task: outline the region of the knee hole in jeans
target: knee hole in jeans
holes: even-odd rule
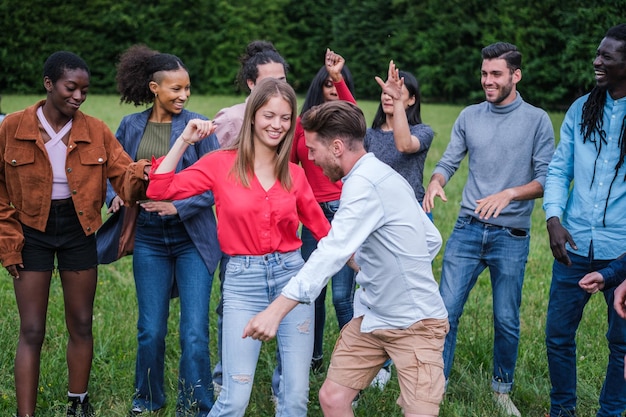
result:
[[[252,381],[252,376],[249,374],[237,374],[232,376],[232,380],[235,382],[242,384],[250,384]]]

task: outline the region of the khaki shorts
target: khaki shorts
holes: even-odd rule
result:
[[[341,385],[358,390],[367,388],[389,356],[393,361],[397,370],[400,392],[397,403],[405,412],[419,414],[438,415],[439,407],[444,395],[445,384],[442,355],[445,337],[450,327],[447,319],[425,319],[415,323],[407,329],[376,330],[370,333],[362,333],[360,329],[362,316],[351,320],[342,330],[333,352],[327,375],[328,379]]]

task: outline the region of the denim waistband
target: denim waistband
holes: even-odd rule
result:
[[[331,200],[333,201],[324,202],[320,202],[319,204],[322,209],[326,212],[329,212],[334,214],[338,209],[340,200]]]
[[[474,224],[481,225],[486,228],[493,228],[505,230],[509,230],[513,234],[517,236],[524,236],[528,235],[529,229],[521,228],[516,228],[499,225],[489,223],[482,221],[475,217],[471,216],[467,216],[469,224]]]
[[[273,262],[278,264],[282,263],[284,259],[298,252],[299,251],[293,251],[284,253],[277,252],[261,255],[236,255],[230,256],[230,259],[238,259],[242,261],[247,264],[254,263],[264,263]]]

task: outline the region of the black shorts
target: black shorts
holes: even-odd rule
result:
[[[22,254],[24,268],[19,269],[29,271],[52,271],[55,267],[55,255],[57,260],[58,270],[81,271],[97,267],[97,254],[95,234],[85,235],[79,221],[71,198],[63,200],[53,200],[44,233],[22,224],[25,241]]]

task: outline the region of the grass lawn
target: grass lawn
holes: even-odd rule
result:
[[[89,394],[100,416],[125,416],[128,410],[133,389],[137,310],[132,273],[131,258],[127,257],[113,264],[101,267],[94,316],[95,353]],[[531,247],[526,273],[521,315],[522,321],[521,340],[513,397],[523,416],[543,416],[548,409],[550,388],[544,342],[544,329],[552,262],[541,203],[538,199],[533,216]],[[445,417],[498,416],[490,392],[493,335],[491,289],[488,273],[484,273],[479,279],[467,303],[460,325],[456,357],[447,394],[440,415]],[[55,276],[50,295],[47,334],[42,353],[37,417],[63,416],[67,388],[65,358],[66,332],[63,317],[63,304],[60,283]],[[606,331],[606,307],[601,295],[595,295],[589,304],[578,335],[578,374],[579,416],[595,416],[598,397],[605,372],[608,351],[604,335]],[[3,268],[0,277],[0,305],[2,310],[0,322],[0,415],[9,416],[15,413],[13,362],[19,323],[10,277]],[[423,120],[432,126],[436,133],[425,171],[426,180],[446,147],[452,125],[462,107],[436,104],[423,104],[422,109]],[[274,363],[274,342],[269,342],[263,347],[247,416],[273,416],[273,405],[270,400],[270,378]],[[394,370],[393,379],[383,392],[373,389],[366,390],[355,412],[358,416],[402,416],[400,409],[395,403],[399,390]],[[166,380],[169,406],[159,416],[173,416],[179,353],[178,340],[178,300],[172,300],[166,356]],[[464,164],[446,187],[448,203],[437,201],[434,213],[435,222],[446,241],[457,215],[462,190],[467,174]],[[120,105],[118,96],[90,96],[82,108],[85,112],[103,119],[114,132],[123,115],[142,110],[129,105]],[[209,97],[193,95],[188,108],[211,117],[222,107],[242,101],[243,97],[217,96]],[[338,331],[329,295],[327,299],[328,312],[325,351],[325,358],[329,359]],[[22,109],[43,97],[4,95],[1,108],[6,112]],[[316,396],[324,376],[311,376],[309,416],[322,416]],[[370,124],[377,106],[377,102],[359,102]],[[211,353],[215,354],[216,315],[211,311]],[[554,112],[551,116],[557,133],[564,114]],[[440,277],[442,250],[434,263],[435,276]],[[217,305],[218,289],[216,278],[212,300],[212,308]]]

